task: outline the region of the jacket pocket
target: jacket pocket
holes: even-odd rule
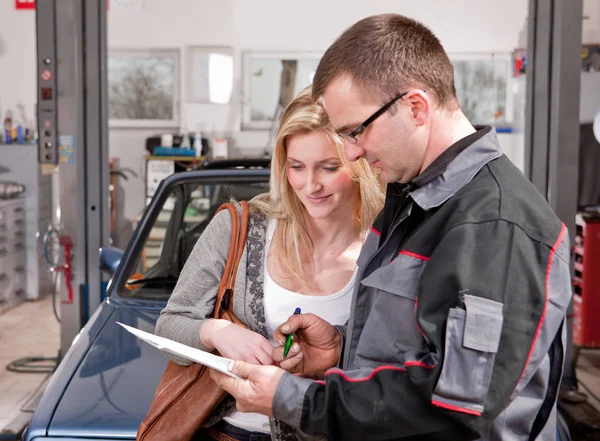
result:
[[[464,294],[465,309],[455,308],[450,309],[446,326],[444,358],[441,373],[433,393],[433,404],[461,412],[479,415],[484,409],[484,403],[490,385],[495,358],[499,345],[502,331],[503,317],[503,304],[492,300]]]
[[[359,318],[364,324],[357,344],[355,361],[357,365],[366,366],[375,366],[383,364],[403,365],[405,360],[404,354],[408,351],[417,350],[423,346],[424,340],[415,322],[415,309],[420,278],[427,262],[420,259],[408,256],[401,255],[389,264],[376,270],[360,283],[367,289],[363,300],[370,303],[359,309],[368,311],[368,316]]]

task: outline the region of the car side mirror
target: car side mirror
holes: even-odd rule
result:
[[[101,270],[106,271],[111,275],[113,275],[117,268],[119,264],[124,253],[124,251],[115,247],[109,246],[100,248],[100,266]]]

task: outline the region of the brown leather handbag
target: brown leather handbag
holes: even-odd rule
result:
[[[172,361],[169,361],[158,385],[149,411],[139,427],[136,441],[190,441],[227,394],[211,378],[207,368],[195,362],[189,366],[182,366]],[[229,203],[223,204],[216,213],[226,208],[230,211],[232,222],[232,233],[227,261],[219,287],[212,317],[227,320],[242,326],[247,327],[233,314],[233,290],[239,262],[245,245],[248,227],[249,210],[246,201],[241,201],[242,213],[240,222],[238,211],[235,206]]]

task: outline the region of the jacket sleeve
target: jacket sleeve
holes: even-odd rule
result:
[[[336,367],[340,367],[340,363],[341,364],[345,346],[347,330],[347,321],[346,324],[342,325],[335,325],[335,327],[339,334],[341,338],[341,345],[339,358],[337,364],[336,362]]]
[[[308,433],[328,433],[331,439],[358,440],[419,439],[436,440],[474,440],[489,429],[491,423],[522,389],[542,363],[563,320],[570,297],[568,246],[565,230],[558,225],[554,242],[550,244],[531,239],[517,226],[500,220],[476,224],[466,224],[455,227],[446,234],[432,253],[420,280],[417,319],[428,349],[403,366],[387,366],[343,372],[335,369],[328,371],[324,382],[313,382],[286,374],[278,385],[273,403],[274,415]]]
[[[200,341],[200,329],[209,318],[213,310],[218,289],[227,259],[229,248],[231,232],[231,220],[228,210],[223,210],[212,219],[196,243],[182,270],[175,288],[157,321],[155,334],[203,350],[208,350]],[[182,365],[190,365],[190,361],[172,354],[164,352],[166,357]]]

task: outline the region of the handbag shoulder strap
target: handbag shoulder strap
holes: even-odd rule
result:
[[[212,316],[214,318],[219,318],[225,295],[226,296],[225,303],[229,305],[233,305],[233,300],[235,281],[240,261],[245,245],[248,230],[249,208],[246,201],[241,201],[241,221],[237,208],[231,203],[226,203],[220,206],[217,213],[226,208],[230,213],[232,225],[230,244],[227,260],[217,294],[215,305]]]

